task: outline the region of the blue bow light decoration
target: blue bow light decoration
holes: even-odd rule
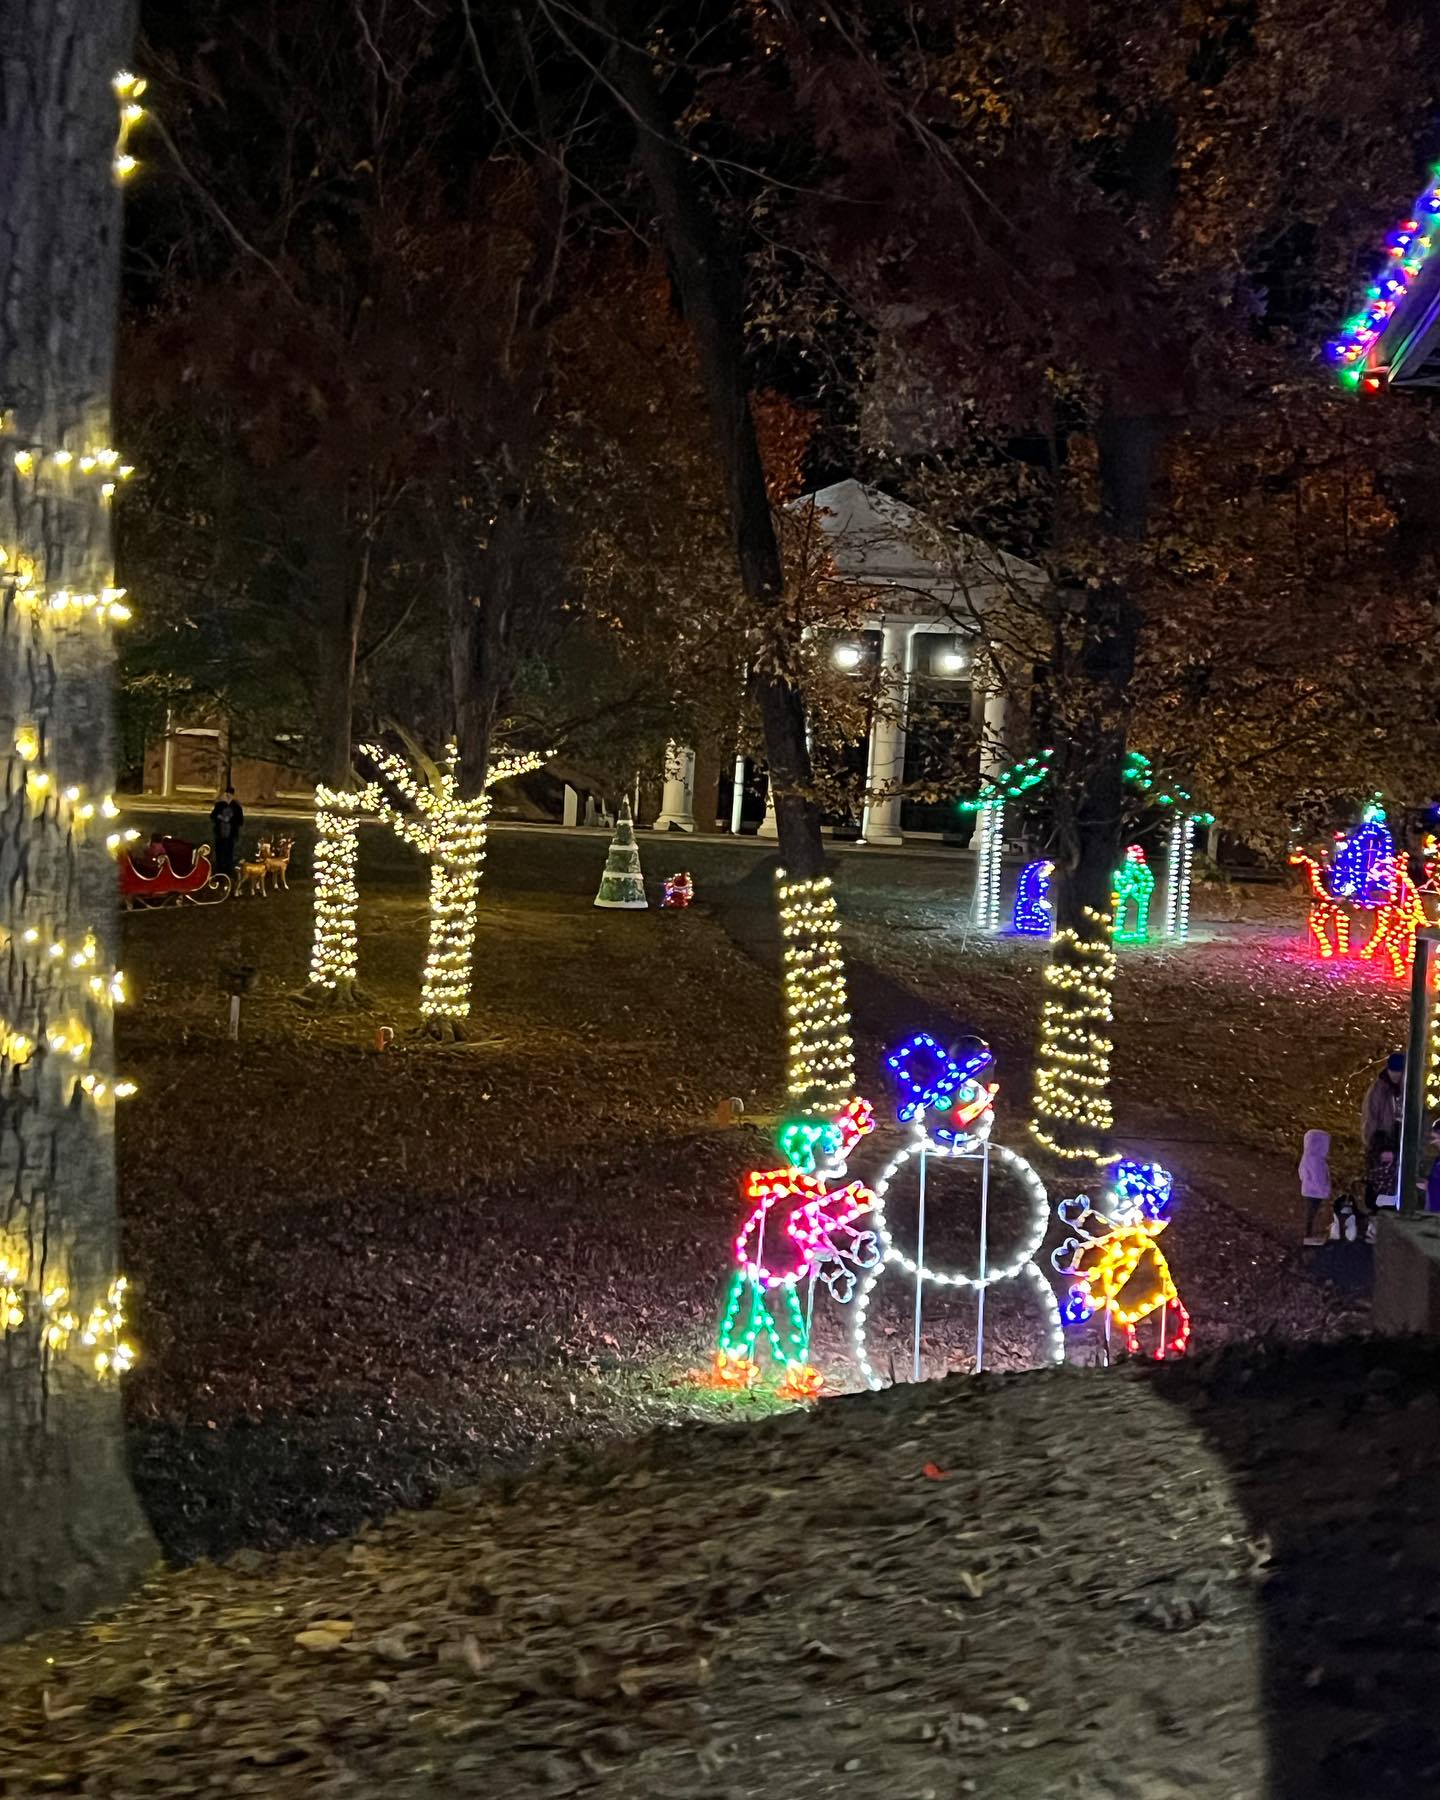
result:
[[[898,1119],[903,1123],[914,1122],[921,1131],[927,1131],[939,1144],[984,1136],[999,1083],[982,1078],[994,1065],[993,1053],[985,1043],[974,1040],[958,1062],[927,1033],[918,1033],[888,1054],[886,1061],[899,1096]]]

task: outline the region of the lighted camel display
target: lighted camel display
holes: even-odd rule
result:
[[[1330,894],[1323,878],[1327,873],[1315,858],[1303,853],[1293,853],[1289,859],[1291,864],[1304,869],[1311,901],[1308,917],[1308,931],[1317,953],[1324,960],[1347,956],[1349,949],[1350,920],[1345,907]]]
[[[1397,980],[1404,980],[1415,959],[1415,932],[1426,923],[1426,915],[1419,891],[1401,859],[1391,857],[1380,866],[1380,877],[1386,897],[1378,909],[1374,933],[1359,954],[1362,960],[1369,961],[1381,947],[1389,956],[1393,973]]]

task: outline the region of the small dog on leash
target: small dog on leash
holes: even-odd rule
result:
[[[1335,1201],[1329,1235],[1330,1242],[1345,1240],[1353,1243],[1364,1234],[1373,1242],[1373,1223],[1367,1228],[1353,1197],[1347,1193],[1342,1193]]]

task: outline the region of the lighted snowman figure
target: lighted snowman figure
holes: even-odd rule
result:
[[[855,1302],[853,1342],[860,1373],[873,1390],[882,1384],[867,1352],[867,1322],[872,1290],[888,1269],[912,1278],[915,1288],[913,1377],[920,1379],[920,1324],[926,1287],[971,1289],[977,1294],[976,1371],[984,1367],[984,1315],[986,1292],[1003,1282],[1018,1281],[1034,1291],[1045,1325],[1046,1360],[1056,1364],[1065,1358],[1059,1307],[1050,1283],[1035,1260],[1050,1223],[1048,1198],[1044,1183],[1023,1156],[992,1140],[997,1082],[990,1078],[994,1059],[987,1045],[973,1039],[957,1062],[930,1036],[921,1032],[889,1054],[887,1062],[900,1094],[899,1121],[911,1126],[912,1138],[899,1150],[872,1185],[874,1201],[867,1223],[882,1249],[880,1265],[866,1276]],[[978,1165],[980,1180],[979,1239],[973,1268],[945,1269],[928,1259],[924,1250],[928,1167],[935,1161],[969,1160]],[[989,1250],[991,1166],[998,1164],[1017,1181],[1029,1209],[1020,1242],[1002,1261],[991,1261]],[[915,1182],[917,1206],[914,1255],[897,1244],[886,1211],[886,1195],[901,1181]]]

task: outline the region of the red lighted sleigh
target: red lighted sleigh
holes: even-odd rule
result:
[[[199,848],[182,839],[167,837],[122,853],[118,860],[120,897],[126,908],[158,904],[172,899],[197,904],[217,904],[230,896],[231,877],[214,872],[209,845]]]

